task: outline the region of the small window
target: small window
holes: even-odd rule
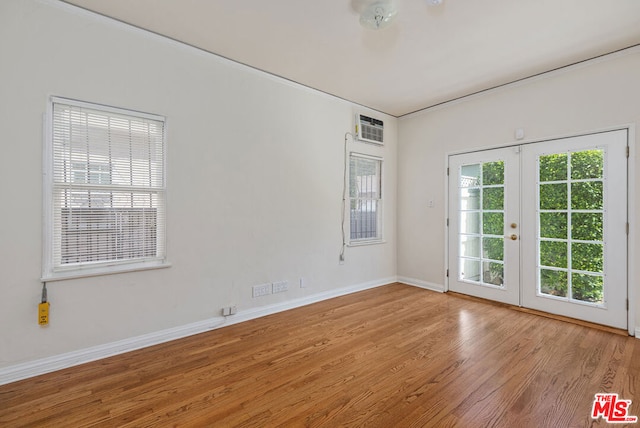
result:
[[[47,192],[44,203],[47,213],[45,227],[46,232],[45,261],[43,279],[50,280],[67,277],[91,275],[163,266],[165,262],[165,135],[163,117],[58,98],[53,98],[45,169]]]
[[[350,221],[350,244],[378,242],[382,240],[382,159],[351,152],[349,166]]]

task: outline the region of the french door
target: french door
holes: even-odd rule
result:
[[[450,213],[449,222],[449,290],[515,305],[520,305],[520,276],[519,267],[520,261],[519,228],[520,194],[519,147],[512,147],[451,156],[449,164]]]
[[[449,290],[620,328],[627,328],[627,130],[620,130],[511,147],[454,155],[449,158]]]

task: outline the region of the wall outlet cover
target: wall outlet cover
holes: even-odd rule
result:
[[[264,284],[253,286],[253,298],[271,294],[272,292],[272,285],[273,284],[269,283],[268,284]]]
[[[280,281],[278,282],[274,282],[273,285],[273,293],[277,293],[284,292],[288,290],[288,282],[286,281]]]

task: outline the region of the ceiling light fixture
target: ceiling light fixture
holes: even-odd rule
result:
[[[375,30],[383,28],[387,26],[391,23],[397,12],[395,5],[391,2],[376,2],[367,6],[363,11],[360,17],[360,24],[366,28]]]
[[[443,0],[427,0],[427,4],[430,6],[437,6],[441,4],[442,4]]]

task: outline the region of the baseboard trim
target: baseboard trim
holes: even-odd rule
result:
[[[444,286],[440,284],[433,283],[417,279],[399,276],[397,279],[398,282],[409,285],[429,290],[444,293]]]
[[[228,317],[217,317],[118,341],[70,352],[10,366],[0,369],[0,385],[6,384],[60,370],[136,350],[235,324],[337,297],[397,282],[397,277],[391,277],[319,293],[304,297],[266,306],[240,311],[236,314]]]
[[[226,325],[230,325],[273,314],[337,297],[397,282],[397,277],[390,277],[379,280],[367,282],[352,286],[345,287],[316,294],[275,304],[251,309],[239,312],[235,315],[228,317],[228,321]]]

